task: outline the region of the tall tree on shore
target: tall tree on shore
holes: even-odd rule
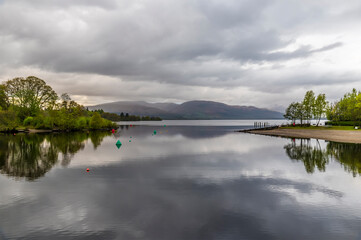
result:
[[[306,120],[309,122],[312,118],[318,119],[317,125],[318,127],[321,117],[327,112],[327,116],[334,116],[334,110],[329,107],[326,98],[325,94],[319,94],[316,99],[314,92],[311,90],[307,91],[302,102],[294,102],[290,104],[286,110],[284,117],[295,122],[295,120],[299,119],[301,124],[303,124],[303,121]],[[361,112],[361,95],[360,97],[360,114]],[[338,102],[336,106],[341,106]]]
[[[313,112],[313,116],[317,119],[318,119],[316,126],[318,126],[321,118],[326,111],[326,109],[328,102],[327,103],[325,94],[319,94],[315,100],[314,105],[312,111]]]
[[[306,114],[307,115],[303,104],[298,102],[296,103],[295,104],[295,110],[296,108],[295,115],[296,113],[295,118],[300,120],[300,124],[302,125],[303,124],[303,120],[307,119],[306,118]]]
[[[357,106],[356,108],[357,101],[357,97],[360,93],[361,92],[356,92],[358,91],[354,88],[351,93],[348,94],[347,101],[347,111],[350,117],[350,120],[353,121],[357,121],[360,117],[358,113]]]
[[[290,104],[287,108],[284,115],[283,116],[287,119],[291,120],[292,122],[292,124],[293,122],[294,124],[297,119],[297,111],[298,111],[297,107],[297,103],[295,102],[294,102]]]
[[[309,122],[313,115],[313,111],[315,100],[315,96],[313,91],[311,90],[309,91],[307,91],[304,97],[304,99],[302,103],[304,110],[305,115],[304,118]]]
[[[361,94],[360,91],[356,97],[355,111],[356,111],[358,117],[357,118],[357,119],[360,123],[360,127],[361,125]]]
[[[296,120],[299,119],[301,124],[303,124],[303,120],[306,118],[306,114],[305,109],[303,104],[299,102],[294,102],[290,104],[286,110],[285,114],[284,115],[285,118],[293,121],[294,124]]]
[[[9,100],[6,94],[5,89],[5,85],[1,84],[0,87],[0,110],[7,110],[9,106]]]
[[[54,90],[50,86],[46,84],[44,80],[38,78],[33,76],[30,76],[26,78],[16,78],[9,80],[5,83],[5,92],[9,100],[10,104],[13,104],[18,110],[20,119],[23,119],[28,116],[35,116],[41,109],[52,108],[55,104],[58,97]]]

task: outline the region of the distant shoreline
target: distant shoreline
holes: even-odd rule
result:
[[[330,141],[346,143],[361,143],[361,131],[347,130],[332,130],[324,129],[326,130],[306,129],[295,129],[277,128],[279,129],[265,130],[256,130],[248,131],[248,133],[263,135],[283,137],[296,138],[312,138],[325,140]]]

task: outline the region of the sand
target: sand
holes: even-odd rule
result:
[[[273,129],[271,130],[259,130],[249,131],[249,133],[265,135],[278,136],[285,137],[306,138],[310,138],[321,139],[331,141],[347,143],[361,143],[361,131],[345,130],[315,130],[309,129],[311,130],[305,129]]]

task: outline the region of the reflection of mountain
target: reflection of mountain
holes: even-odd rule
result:
[[[61,153],[61,165],[66,166],[69,164],[74,154],[84,148],[84,141],[90,138],[95,148],[99,145],[105,136],[111,134],[107,132],[94,132],[88,133],[79,132],[75,133],[47,134],[20,134],[15,136],[9,135],[3,135],[0,140],[0,173],[15,177],[23,177],[29,180],[33,180],[45,175],[59,160],[59,153]]]
[[[161,126],[136,126],[130,127],[127,125],[121,125],[119,130],[123,130],[129,131],[129,134],[140,136],[148,136],[152,134],[156,130],[158,134],[163,134],[169,136],[181,135],[186,138],[195,139],[214,138],[223,136],[231,132],[234,132],[239,129],[243,126],[167,126],[166,128]]]
[[[337,161],[342,165],[343,165],[346,171],[352,173],[354,177],[358,174],[361,174],[361,144],[338,143],[336,142],[328,142],[326,147],[322,148],[317,139],[316,144],[312,144],[312,141],[309,139],[299,139],[291,141],[293,142],[284,146],[284,147],[289,158],[293,160],[302,161],[304,164],[305,168],[308,173],[313,173],[316,167],[320,171],[326,171],[326,166],[332,158]]]

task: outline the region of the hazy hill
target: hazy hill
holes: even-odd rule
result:
[[[132,115],[151,116],[158,116],[164,119],[278,119],[283,118],[282,113],[266,109],[263,109],[250,106],[234,106],[212,101],[191,101],[180,104],[170,103],[149,103],[141,101],[121,101],[117,102],[107,103],[87,107],[91,110],[98,109],[102,109],[107,112],[119,113],[124,112]]]
[[[125,113],[129,113],[130,115],[145,116],[158,116],[164,119],[181,119],[181,116],[179,114],[175,114],[167,111],[166,109],[170,109],[174,105],[178,105],[171,103],[149,103],[141,101],[117,101],[119,102],[114,102],[96,105],[94,106],[88,106],[89,110],[102,109],[107,112],[115,113],[120,114],[121,112]]]
[[[181,113],[182,116],[188,119],[257,119],[262,118],[264,119],[283,118],[282,114],[278,112],[273,111],[266,109],[262,109],[254,107],[240,106],[233,106],[217,102],[207,101],[190,101],[179,105],[171,110],[169,112],[176,113]]]

